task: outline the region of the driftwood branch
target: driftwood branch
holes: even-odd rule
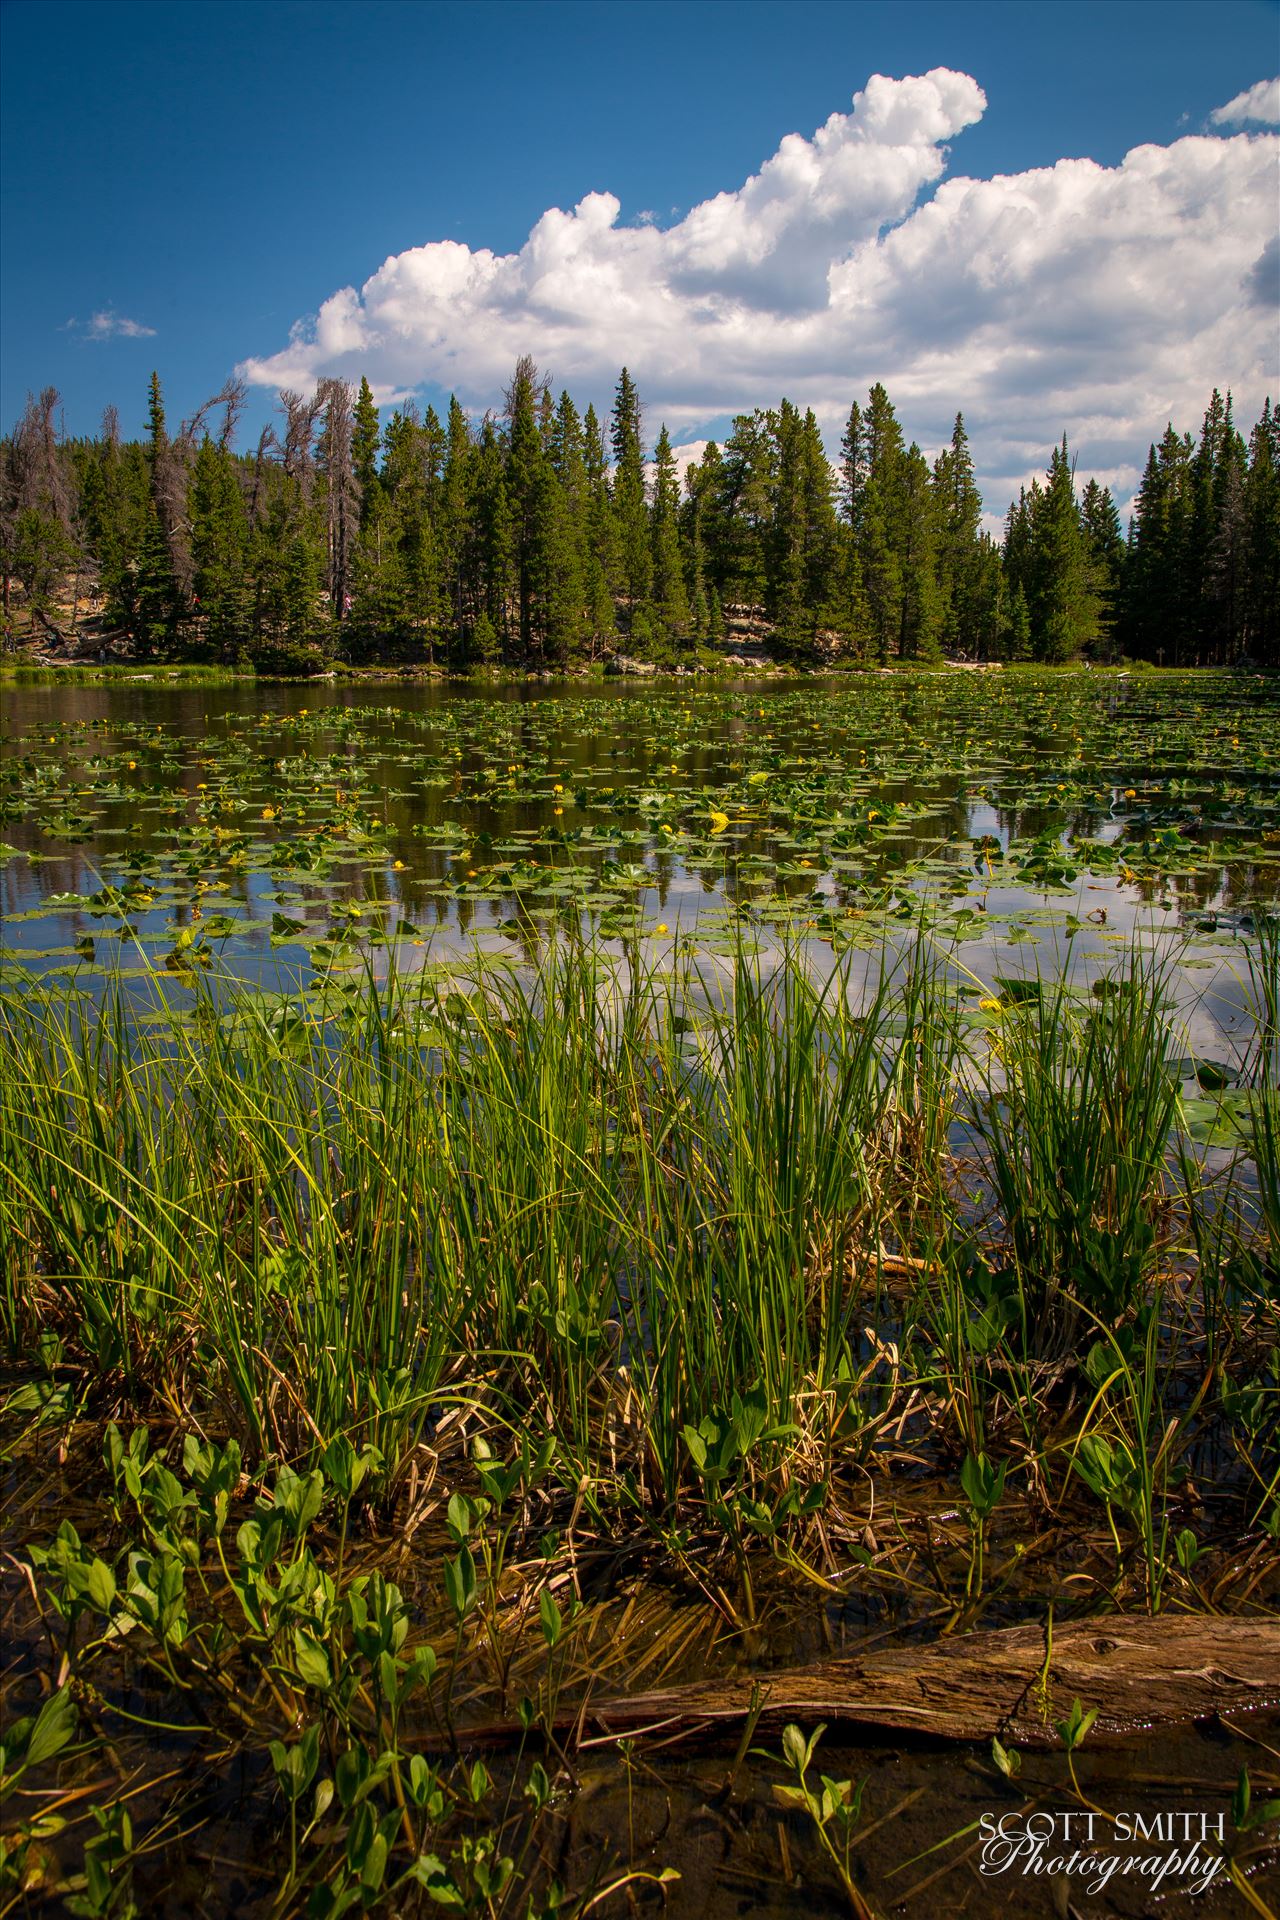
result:
[[[821,1718],[937,1739],[979,1742],[998,1735],[1005,1744],[1032,1747],[1059,1744],[1054,1721],[1065,1719],[1075,1698],[1099,1715],[1088,1735],[1090,1745],[1111,1744],[1163,1727],[1223,1715],[1231,1717],[1280,1711],[1280,1621],[1179,1615],[1153,1619],[1111,1618],[1053,1628],[1051,1646],[1042,1627],[997,1630],[826,1661],[816,1665],[594,1702],[562,1721],[560,1732],[578,1732],[584,1746],[646,1733],[664,1742],[732,1733],[758,1704],[761,1728]]]

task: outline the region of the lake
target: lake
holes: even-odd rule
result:
[[[980,975],[1036,966],[1085,968],[1142,929],[1191,938],[1187,963],[1213,980],[1257,903],[1273,903],[1280,885],[1280,692],[1274,682],[1225,675],[968,673],[787,680],[525,684],[490,689],[405,683],[192,686],[155,673],[105,685],[9,687],[3,702],[4,967],[93,984],[94,972],[217,965],[269,988],[298,984],[391,941],[409,966],[478,944],[529,960],[552,930],[572,924],[610,940],[691,941],[709,952],[786,928],[837,949],[924,924]]]

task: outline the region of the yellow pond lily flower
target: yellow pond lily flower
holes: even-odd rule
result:
[[[717,833],[725,831],[729,824],[729,817],[724,811],[712,810],[710,814],[710,821],[712,832]]]

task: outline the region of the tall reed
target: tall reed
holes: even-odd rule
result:
[[[1018,1283],[1026,1348],[1063,1345],[1075,1327],[1072,1300],[1111,1318],[1135,1304],[1152,1270],[1169,1144],[1178,1118],[1180,1090],[1167,1007],[1169,963],[1135,948],[1124,970],[1095,982],[1094,998],[1086,1005],[1060,981],[1038,981],[1034,993],[1006,1002],[975,1104],[974,1122],[1000,1212],[1010,1265]]]

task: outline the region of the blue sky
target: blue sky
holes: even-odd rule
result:
[[[1271,0],[839,4],[839,0],[429,5],[4,0],[2,49],[3,341],[0,420],[13,421],[29,387],[58,386],[69,432],[91,432],[109,401],[136,432],[155,365],[174,416],[189,412],[239,365],[253,378],[249,425],[270,419],[274,386],[366,367],[382,393],[440,398],[453,384],[474,408],[497,399],[504,366],[525,349],[581,398],[606,399],[619,363],[636,372],[650,419],[694,447],[738,408],[789,394],[816,407],[830,437],[853,396],[883,377],[908,430],[928,446],[963,406],[992,509],[1066,428],[1086,465],[1129,493],[1134,465],[1168,413],[1193,426],[1215,378],[1253,406],[1274,380],[1275,96],[1251,90],[1277,73],[1278,13]],[[944,68],[952,78],[876,95],[870,76],[931,76]]]

